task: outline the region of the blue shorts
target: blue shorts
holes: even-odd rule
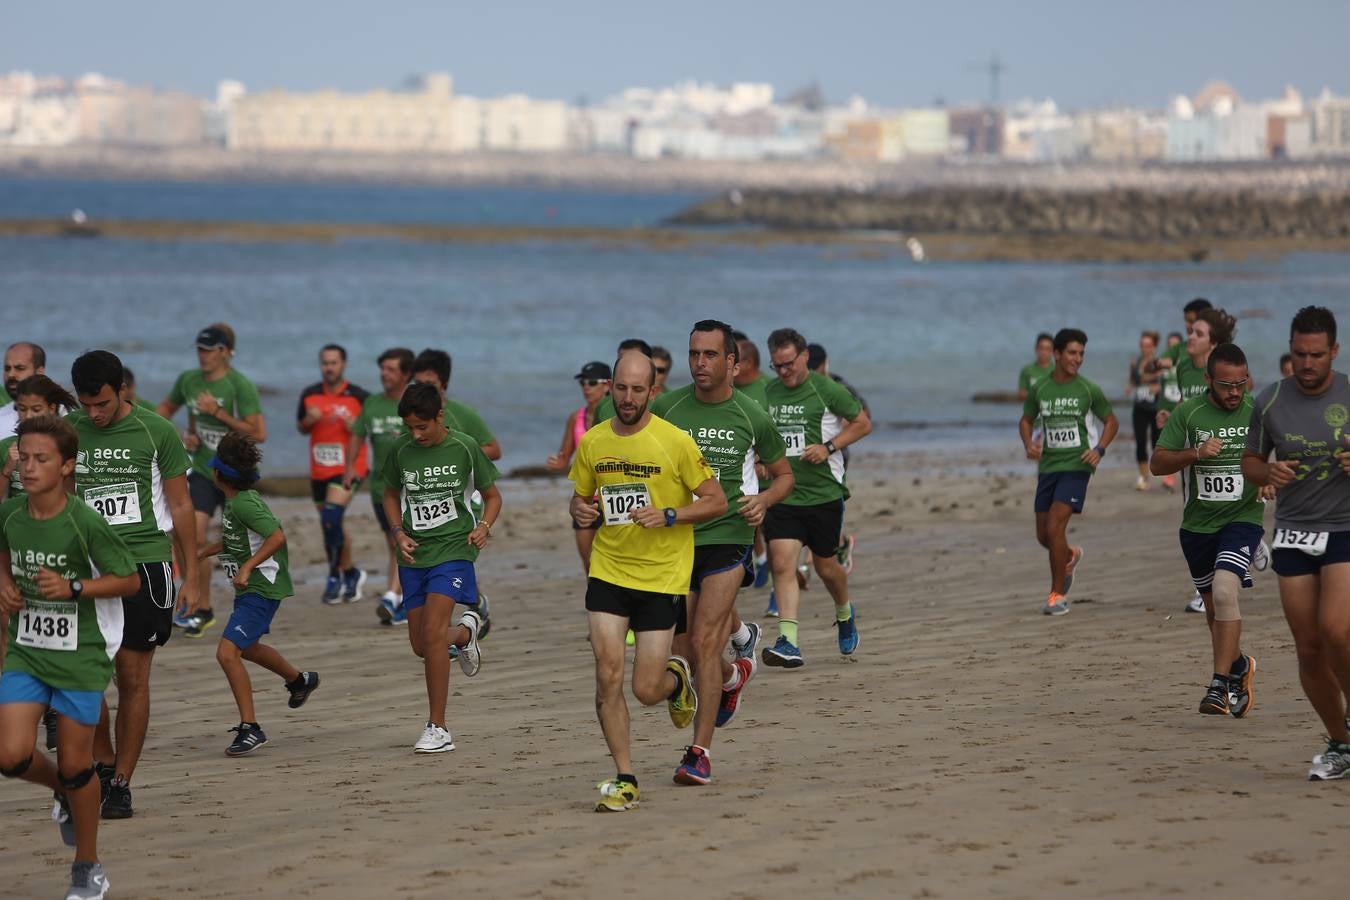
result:
[[[1214,573],[1219,570],[1229,571],[1240,577],[1243,588],[1251,588],[1253,584],[1249,570],[1253,554],[1263,535],[1263,527],[1250,523],[1231,523],[1214,533],[1200,533],[1181,529],[1179,535],[1180,543],[1196,590],[1206,595],[1211,592]]]
[[[1037,513],[1048,512],[1055,501],[1069,506],[1074,513],[1082,513],[1088,485],[1092,473],[1083,471],[1044,473],[1039,474],[1033,510]]]
[[[253,593],[246,593],[235,597],[234,608],[221,638],[234,644],[241,650],[251,647],[270,631],[270,625],[280,606],[280,601],[272,600]]]
[[[1276,574],[1282,577],[1290,577],[1319,574],[1323,566],[1350,562],[1350,531],[1330,532],[1325,552],[1320,556],[1312,556],[1300,550],[1292,549],[1273,549],[1271,555],[1271,564]]]
[[[30,703],[52,708],[57,713],[83,725],[96,726],[99,720],[103,696],[103,691],[86,691],[55,688],[24,671],[6,671],[0,678],[0,705]]]
[[[399,567],[400,582],[403,589],[403,608],[409,612],[425,605],[428,594],[433,593],[449,597],[456,603],[469,606],[477,606],[478,594],[474,564],[468,561],[457,560],[441,563],[429,568]]]

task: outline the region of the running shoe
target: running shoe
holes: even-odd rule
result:
[[[299,708],[304,705],[310,694],[320,685],[320,678],[317,672],[303,670],[300,674],[300,683],[297,687],[287,683],[286,688],[289,694],[288,707],[294,709]]]
[[[101,804],[101,818],[111,820],[131,818],[134,814],[131,792],[128,784],[123,778],[115,777],[109,783],[107,793]]]
[[[854,561],[854,552],[856,544],[854,535],[848,534],[844,538],[837,551],[837,560],[844,570],[847,575],[852,573]]]
[[[761,654],[762,660],[766,665],[789,668],[796,668],[804,665],[804,660],[797,646],[788,641],[784,636],[780,636],[772,647],[764,649]]]
[[[394,600],[394,596],[392,592],[387,592],[380,600],[375,608],[375,613],[382,624],[387,626],[394,624],[396,615],[399,611],[401,605]]]
[[[237,736],[225,751],[226,755],[233,757],[246,755],[268,742],[266,736],[257,724],[241,723],[229,731],[237,732]]]
[[[1174,492],[1176,483],[1175,475],[1166,475],[1163,480],[1163,487],[1169,492]]]
[[[770,574],[770,569],[767,560],[754,562],[754,578],[753,587],[757,589],[763,588],[768,582]]]
[[[1236,718],[1242,718],[1248,715],[1254,704],[1252,685],[1256,668],[1256,662],[1253,656],[1244,654],[1242,658],[1246,661],[1245,671],[1241,673],[1236,673],[1230,669],[1229,678],[1229,713]]]
[[[190,613],[185,609],[180,609],[175,611],[172,621],[172,626],[180,628],[186,628],[190,625],[191,619]]]
[[[1204,613],[1205,609],[1204,600],[1200,593],[1196,591],[1193,597],[1187,603],[1183,610],[1188,613]]]
[[[628,647],[635,647],[635,634],[633,630],[629,629],[626,634],[625,641],[625,645]]]
[[[698,747],[687,746],[683,758],[676,770],[673,779],[676,784],[687,785],[707,785],[713,780],[710,771],[710,761],[705,751]]]
[[[51,815],[52,820],[58,825],[59,833],[63,842],[67,846],[72,847],[76,846],[76,832],[65,794],[54,793],[54,803]]]
[[[715,723],[715,727],[723,727],[731,723],[737,715],[740,695],[748,683],[757,671],[757,664],[753,656],[747,658],[737,659],[732,665],[739,671],[740,679],[736,687],[730,690],[724,689],[721,693],[721,697]]]
[[[189,618],[189,623],[184,631],[184,636],[190,638],[201,638],[207,630],[217,622],[213,612],[210,608],[195,611]]]
[[[413,747],[414,753],[440,753],[456,750],[450,730],[428,722],[422,735]]]
[[[458,660],[462,671],[466,677],[472,677],[479,673],[481,666],[481,658],[478,641],[482,621],[480,616],[475,610],[466,610],[461,617],[460,624],[467,628],[470,633],[468,643],[459,647]]]
[[[800,590],[809,590],[809,586],[811,570],[807,564],[802,564],[797,566],[796,574],[798,585]]]
[[[367,579],[367,573],[362,569],[354,567],[346,572],[342,578],[341,598],[343,602],[352,603],[360,601],[362,597],[362,591]]]
[[[111,790],[111,785],[115,775],[114,766],[108,765],[95,761],[93,767],[100,783],[100,804],[106,802]]]
[[[1257,571],[1265,571],[1269,566],[1271,558],[1269,545],[1260,539],[1254,549],[1252,567]]]
[[[1136,478],[1135,490],[1141,492],[1148,491],[1150,488],[1149,481],[1143,476],[1141,475]]]
[[[673,655],[667,660],[666,669],[676,676],[679,686],[674,694],[668,698],[668,709],[672,723],[679,729],[687,728],[694,718],[698,705],[698,699],[692,676],[692,670],[687,660],[677,655]]]
[[[1313,781],[1338,780],[1350,774],[1350,744],[1342,744],[1329,739],[1326,750],[1315,759],[1315,763],[1308,773],[1308,780]]]
[[[478,603],[475,609],[480,616],[481,622],[477,636],[479,641],[484,640],[490,632],[491,628],[491,623],[489,603],[489,599],[487,595],[480,591],[478,595]]]
[[[1322,760],[1323,754],[1320,753],[1313,756],[1311,761],[1314,765],[1319,764]],[[1347,729],[1350,729],[1350,717],[1345,718]]]
[[[859,644],[859,639],[854,612],[851,608],[848,621],[835,621],[838,632],[837,637],[839,650],[842,655],[849,656],[856,650]]]
[[[1067,596],[1072,586],[1076,569],[1083,557],[1084,551],[1082,547],[1071,547],[1071,556],[1069,561],[1066,566],[1063,582],[1063,595]]]
[[[342,580],[340,576],[336,575],[330,575],[327,578],[324,592],[321,597],[322,602],[327,605],[336,605],[342,602]]]
[[[460,654],[460,648],[451,644],[448,649],[448,658],[453,661],[458,659]]]
[[[755,651],[761,635],[761,627],[756,623],[745,623],[750,633],[750,639],[745,644],[738,644],[733,636],[731,641],[734,653],[737,658],[754,660]]]
[[[45,747],[47,751],[54,752],[57,747],[57,715],[54,709],[48,707],[44,713],[43,718],[43,722],[45,730]]]
[[[779,618],[779,610],[775,592],[771,589],[769,598],[765,614],[766,617]]]
[[[1199,713],[1207,715],[1226,715],[1230,713],[1229,696],[1229,684],[1228,679],[1215,675],[1212,680],[1199,706]]]
[[[638,786],[632,782],[616,777],[597,784],[601,797],[595,808],[595,812],[623,811],[638,808],[640,797]]]
[[[1046,602],[1042,609],[1043,614],[1053,616],[1061,616],[1067,614],[1070,608],[1069,600],[1063,595],[1053,592],[1049,594]]]
[[[76,861],[71,865],[71,882],[64,900],[103,900],[111,886],[100,862],[82,862]]]

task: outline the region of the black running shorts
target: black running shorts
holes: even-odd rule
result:
[[[623,587],[593,577],[588,580],[586,599],[586,609],[590,612],[608,613],[628,618],[630,628],[634,631],[657,631],[676,627],[678,608],[685,596],[644,591]]]
[[[791,506],[780,503],[769,508],[763,522],[763,533],[767,541],[782,540],[796,540],[807,546],[816,557],[834,557],[839,549],[844,513],[844,503],[841,499],[817,505],[805,506]]]
[[[137,651],[151,651],[167,642],[172,632],[172,623],[176,598],[176,591],[171,562],[150,562],[137,564],[141,587],[136,594],[122,598],[124,621],[122,647]]]

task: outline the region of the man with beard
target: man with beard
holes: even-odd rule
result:
[[[0,440],[14,436],[18,425],[18,417],[14,404],[18,383],[33,375],[45,373],[45,351],[39,345],[29,342],[18,342],[9,346],[4,355],[4,385],[8,399],[4,406],[0,407]]]

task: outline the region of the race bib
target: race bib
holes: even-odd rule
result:
[[[795,426],[779,426],[779,432],[786,447],[786,455],[791,458],[801,458],[806,445],[805,432],[805,426],[797,425]]]
[[[604,524],[613,526],[637,524],[629,518],[629,513],[635,509],[651,505],[651,498],[646,484],[641,482],[601,486],[600,492]]]
[[[221,564],[224,571],[228,579],[232,582],[237,575],[239,570],[239,565],[233,561],[223,560]]]
[[[84,492],[84,502],[102,516],[108,524],[114,526],[140,523],[142,518],[137,485],[133,482],[128,482],[90,488]]]
[[[1232,502],[1241,500],[1244,492],[1245,480],[1238,467],[1199,469],[1195,470],[1195,477],[1198,499],[1207,501]]]
[[[203,425],[198,423],[196,429],[197,435],[202,444],[209,449],[213,451],[217,449],[220,442],[227,432],[226,429]]]
[[[1329,532],[1318,532],[1304,531],[1282,528],[1277,528],[1272,548],[1298,550],[1310,556],[1320,556],[1325,553],[1329,537]]]
[[[1154,396],[1151,385],[1140,385],[1135,388],[1134,395],[1135,402],[1140,403],[1150,403],[1154,401]]]
[[[1079,429],[1077,423],[1071,423],[1066,425],[1056,426],[1045,426],[1045,440],[1047,449],[1077,449],[1080,445]]]
[[[1182,393],[1179,383],[1174,381],[1169,381],[1164,385],[1162,393],[1165,400],[1169,402],[1178,403],[1182,401]]]
[[[312,451],[313,459],[316,465],[324,467],[339,467],[345,465],[345,448],[339,443],[320,443],[313,446]]]
[[[78,647],[78,604],[74,601],[60,602],[30,601],[18,614],[15,640],[18,645],[38,649],[56,651],[75,651]]]
[[[428,498],[409,502],[409,512],[413,531],[428,531],[456,520],[458,515],[452,494],[447,494],[440,497]]]

